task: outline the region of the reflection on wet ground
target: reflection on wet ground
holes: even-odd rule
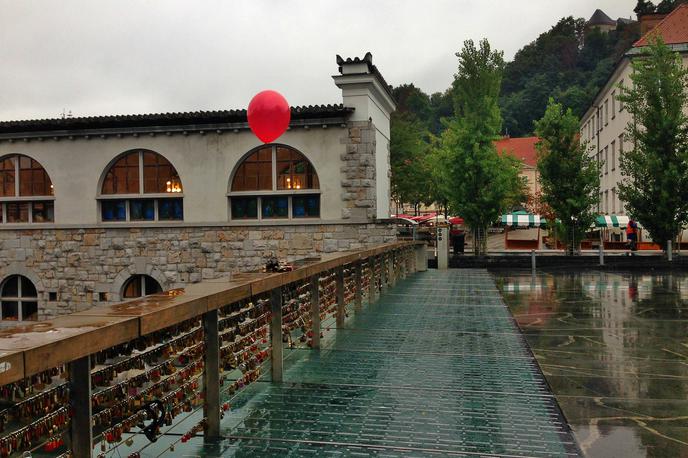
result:
[[[590,272],[566,273],[496,273],[495,277],[506,302],[522,329],[584,452],[590,457],[688,457],[688,273],[656,273]]]

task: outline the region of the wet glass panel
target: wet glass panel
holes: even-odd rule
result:
[[[110,169],[107,173],[102,188],[102,194],[127,194],[140,192],[139,179],[139,152],[132,152],[118,160]]]
[[[231,197],[231,213],[232,219],[257,219],[258,215],[257,210],[257,197]]]
[[[35,223],[54,222],[54,202],[32,202],[32,221]]]
[[[288,197],[284,196],[278,196],[270,197],[266,196],[261,198],[262,218],[288,218]]]
[[[316,218],[320,216],[320,195],[308,195],[306,196],[293,196],[292,201],[292,216],[295,218],[311,217]]]
[[[101,213],[102,221],[126,221],[126,200],[102,200],[101,203]]]
[[[37,321],[38,317],[38,303],[33,301],[27,302],[22,301],[21,305],[22,311],[22,320],[27,321]]]
[[[10,197],[15,196],[15,164],[16,156],[3,159],[0,163],[0,197]]]
[[[183,199],[179,198],[175,199],[158,199],[158,220],[183,220]]]
[[[7,223],[29,223],[29,202],[12,202],[6,204],[7,214]]]
[[[153,221],[155,218],[155,207],[153,199],[135,199],[130,201],[130,220],[135,221]]]
[[[2,315],[2,320],[15,321],[19,320],[18,307],[18,301],[1,301]]]

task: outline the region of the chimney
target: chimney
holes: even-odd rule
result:
[[[648,32],[655,28],[668,14],[650,13],[646,13],[638,15],[638,20],[640,24],[640,36],[642,37]]]

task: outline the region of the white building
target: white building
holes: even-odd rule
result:
[[[588,142],[591,154],[602,164],[599,212],[608,215],[626,215],[624,204],[618,197],[618,185],[622,178],[619,163],[620,158],[630,146],[624,136],[627,125],[632,121],[632,117],[617,98],[620,93],[619,85],[627,87],[632,84],[630,76],[632,72],[631,61],[643,53],[643,47],[648,44],[648,34],[639,39],[616,65],[610,77],[595,98],[592,104],[581,119],[581,141]],[[684,65],[688,66],[688,34],[685,29],[688,22],[688,4],[683,4],[668,15],[649,33],[659,33],[667,44],[682,54]]]
[[[271,254],[287,261],[332,251],[356,249],[394,239],[395,229],[382,221],[389,216],[389,117],[395,106],[389,88],[367,53],[364,58],[337,59],[339,74],[332,78],[342,92],[342,104],[292,108],[290,129],[273,144],[264,145],[249,131],[245,110],[94,117],[0,122],[0,315],[4,321],[32,320],[85,309],[96,303],[112,302],[262,266]]]

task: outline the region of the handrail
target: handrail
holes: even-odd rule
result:
[[[209,280],[135,300],[111,305],[96,306],[88,310],[58,317],[54,319],[21,326],[0,331],[0,385],[6,385],[123,343],[193,318],[198,318],[227,304],[250,298],[298,281],[304,281],[321,273],[391,251],[423,244],[423,242],[404,241],[389,243],[363,250],[325,254],[317,261],[303,265],[290,272],[273,274],[236,274],[230,279]]]

